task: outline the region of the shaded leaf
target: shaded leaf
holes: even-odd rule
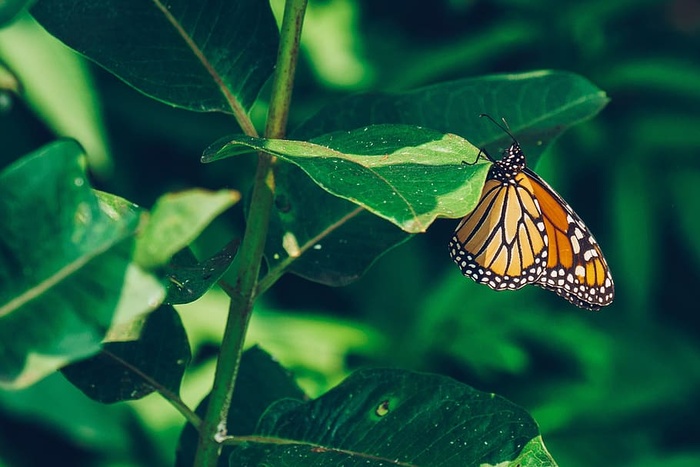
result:
[[[536,71],[525,73],[493,75],[441,83],[402,93],[367,93],[347,97],[326,106],[290,134],[294,139],[306,139],[334,131],[382,123],[399,123],[423,126],[447,133],[454,133],[494,152],[510,143],[510,139],[503,131],[478,116],[484,112],[498,120],[505,117],[512,132],[516,134],[532,167],[549,142],[568,128],[597,114],[609,101],[605,93],[581,76],[569,72],[553,71]]]
[[[91,1],[87,0],[39,0],[30,11],[46,29],[70,47],[90,58],[141,92],[165,103],[197,111],[237,111],[239,107],[248,110],[273,70],[277,51],[278,31],[268,3],[254,0],[188,2],[184,0],[153,2],[114,0]]]
[[[0,227],[0,384],[24,387],[71,361],[85,357],[98,351],[100,342],[113,321],[123,322],[152,309],[163,297],[164,289],[156,278],[131,264],[134,234],[139,224],[139,212],[126,205],[102,203],[92,190],[85,176],[81,148],[74,141],[60,141],[35,152],[12,165],[0,174],[0,217],[4,220]]]
[[[290,373],[286,370],[266,352],[259,347],[255,346],[245,351],[242,357],[230,410],[227,420],[229,434],[236,436],[249,435],[253,432],[257,422],[269,405],[280,399],[305,399],[305,395],[295,382]],[[193,465],[198,438],[198,433],[192,425],[187,424],[183,430],[178,447],[176,465],[184,467]],[[222,454],[219,459],[219,465],[228,466],[227,454],[231,451],[231,447],[224,447]],[[203,417],[205,413],[208,399],[208,395],[197,408],[196,413]]]
[[[134,340],[106,342],[98,354],[85,360],[64,367],[61,371],[67,379],[89,397],[99,402],[108,403],[139,399],[155,391],[168,392],[178,395],[182,377],[191,357],[187,335],[177,312],[171,306],[161,306],[146,318],[139,336]]]
[[[4,0],[0,5],[0,27],[3,27],[10,23],[21,10],[30,4],[30,0]]]
[[[520,464],[533,465],[527,461],[533,455],[544,460],[539,466],[556,465],[542,445],[540,451],[524,451],[525,447],[539,436],[536,424],[524,410],[497,395],[480,392],[447,377],[399,370],[359,370],[341,384],[316,400],[304,403],[287,399],[274,404],[266,411],[255,430],[256,438],[252,438],[232,452],[229,465],[329,465],[342,461],[343,465],[461,466],[508,465],[525,453]]]
[[[364,273],[382,254],[408,240],[412,236],[394,225],[381,219],[353,203],[344,199],[329,195],[296,166],[291,164],[279,164],[276,170],[278,183],[276,188],[275,201],[265,252],[266,259],[271,270],[287,270],[307,279],[333,286],[347,285],[360,278]]]
[[[208,162],[243,153],[251,149],[264,151],[298,165],[320,186],[329,192],[355,203],[411,233],[424,232],[437,217],[455,218],[466,215],[477,202],[490,164],[477,161],[479,150],[464,139],[452,134],[445,134],[425,128],[405,125],[376,125],[350,131],[333,133],[314,139],[310,142],[256,138],[240,135],[215,144],[206,151],[202,161]]]
[[[235,256],[239,243],[238,241],[232,241],[213,256],[203,261],[199,262],[187,247],[173,256],[165,271],[168,282],[167,296],[165,302],[171,304],[180,304],[189,303],[199,298],[215,284],[221,276],[225,273]]]
[[[156,202],[151,212],[149,220],[143,232],[139,234],[134,255],[134,261],[148,269],[158,267],[167,263],[173,255],[191,243],[213,219],[238,201],[240,197],[238,192],[230,190],[223,190],[215,192],[199,189],[193,189],[187,191],[163,195]]]
[[[292,139],[305,140],[334,131],[351,129],[373,124],[398,123],[417,125],[463,136],[479,148],[484,147],[494,156],[509,143],[508,136],[488,121],[478,118],[479,113],[487,113],[497,118],[504,117],[524,147],[530,166],[534,166],[538,157],[552,139],[574,124],[594,116],[608,101],[605,93],[580,76],[568,72],[544,71],[538,72],[480,77],[442,83],[402,93],[374,93],[354,95],[329,104],[290,134]],[[380,255],[408,239],[409,235],[389,225],[383,220],[358,209],[357,205],[330,195],[313,182],[298,169],[283,165],[277,168],[276,208],[273,212],[265,256],[272,267],[288,270],[308,279],[331,285],[344,285],[360,277]],[[290,238],[295,240],[302,254],[294,256],[287,247]],[[311,248],[319,243],[323,249]]]

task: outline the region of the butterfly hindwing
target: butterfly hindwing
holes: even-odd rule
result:
[[[559,295],[580,307],[594,310],[611,303],[614,296],[614,286],[609,269],[599,245],[585,224],[565,200],[559,195],[543,180],[528,168],[524,170],[530,181],[542,210],[544,223],[550,243],[546,270],[536,284],[544,288],[555,291]]]

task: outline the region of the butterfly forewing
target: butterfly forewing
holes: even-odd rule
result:
[[[496,290],[511,289],[518,289],[527,284],[535,282],[543,272],[547,254],[547,239],[537,201],[528,194],[527,180],[521,179],[517,184],[505,184],[491,177],[486,183],[477,207],[460,222],[449,245],[450,255],[460,268],[463,274]]]

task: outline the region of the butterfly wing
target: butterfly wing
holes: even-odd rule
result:
[[[460,221],[449,244],[450,255],[464,274],[479,283],[483,283],[496,290],[518,289],[527,284],[535,283],[543,273],[547,262],[548,248],[547,233],[538,202],[530,185],[529,179],[524,173],[520,173],[510,182],[491,178],[486,181],[481,197],[475,209]]]
[[[614,285],[610,271],[599,246],[591,233],[581,219],[561,196],[556,193],[548,184],[532,171],[526,168],[523,173],[528,179],[541,209],[543,222],[549,242],[546,269],[535,284],[555,292],[575,305],[585,309],[596,310],[611,303],[614,297]]]

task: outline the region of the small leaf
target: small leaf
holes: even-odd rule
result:
[[[50,145],[18,161],[0,174],[0,245],[0,384],[15,387],[26,386],[71,361],[85,357],[98,351],[100,342],[113,321],[127,321],[140,314],[151,310],[164,297],[164,290],[157,279],[131,264],[134,235],[139,224],[140,212],[134,205],[103,202],[90,187],[85,175],[82,149],[74,141],[61,141]]]
[[[266,352],[255,345],[244,352],[242,357],[231,406],[227,420],[229,434],[236,436],[248,435],[253,433],[257,421],[270,404],[281,399],[304,400],[305,396],[288,371],[284,368]],[[193,465],[198,436],[196,429],[188,423],[183,430],[178,447],[176,465],[181,467]],[[203,417],[206,410],[208,395],[198,407],[196,412]],[[227,456],[222,453],[219,460],[219,465],[228,465]],[[232,448],[224,446],[223,453],[229,453]]]
[[[464,139],[452,134],[445,134],[425,128],[403,125],[376,125],[351,131],[334,133],[310,140],[311,142],[254,138],[243,135],[234,137],[224,144],[216,143],[206,151],[203,160],[208,162],[239,154],[251,149],[264,151],[298,165],[320,186],[330,193],[354,202],[373,213],[390,221],[407,232],[424,232],[437,217],[455,218],[466,215],[478,201],[489,164],[477,162],[479,150]]]
[[[97,355],[65,367],[61,370],[65,377],[90,398],[103,403],[111,403],[129,400],[139,399],[155,391],[168,392],[178,395],[182,377],[190,359],[190,349],[186,334],[178,314],[171,306],[162,306],[147,316],[139,336],[134,340],[119,342],[114,341],[105,343]]]
[[[216,283],[221,276],[225,273],[235,256],[239,242],[234,240],[213,256],[201,262],[197,260],[190,250],[186,248],[177,253],[171,260],[166,269],[165,274],[169,282],[167,296],[165,302],[171,304],[180,304],[189,303],[199,298]]]
[[[397,370],[363,370],[355,373],[340,385],[317,399],[306,403],[290,400],[279,401],[266,410],[255,431],[256,438],[248,441],[232,452],[229,465],[336,465],[339,461],[348,466],[360,465],[447,466],[517,465],[516,458],[523,465],[533,465],[529,458],[536,456],[542,467],[556,465],[549,455],[542,456],[540,451],[530,451],[529,443],[540,438],[536,424],[524,410],[497,395],[480,392],[447,377]]]
[[[551,466],[555,467],[557,465],[545,446],[541,436],[538,436],[525,445],[519,456],[514,460],[507,463],[507,467],[536,467]]]
[[[191,243],[213,219],[238,201],[240,196],[237,192],[229,190],[214,192],[198,189],[193,189],[184,192],[164,195],[155,203],[145,228],[138,238],[134,255],[135,262],[148,270],[166,264],[173,255]]]
[[[276,57],[279,34],[268,2],[255,0],[210,0],[198,2],[175,0],[164,2],[145,2],[137,0],[40,0],[31,9],[32,14],[50,32],[70,47],[90,58],[146,95],[172,105],[198,111],[248,111],[260,90],[272,73]]]

